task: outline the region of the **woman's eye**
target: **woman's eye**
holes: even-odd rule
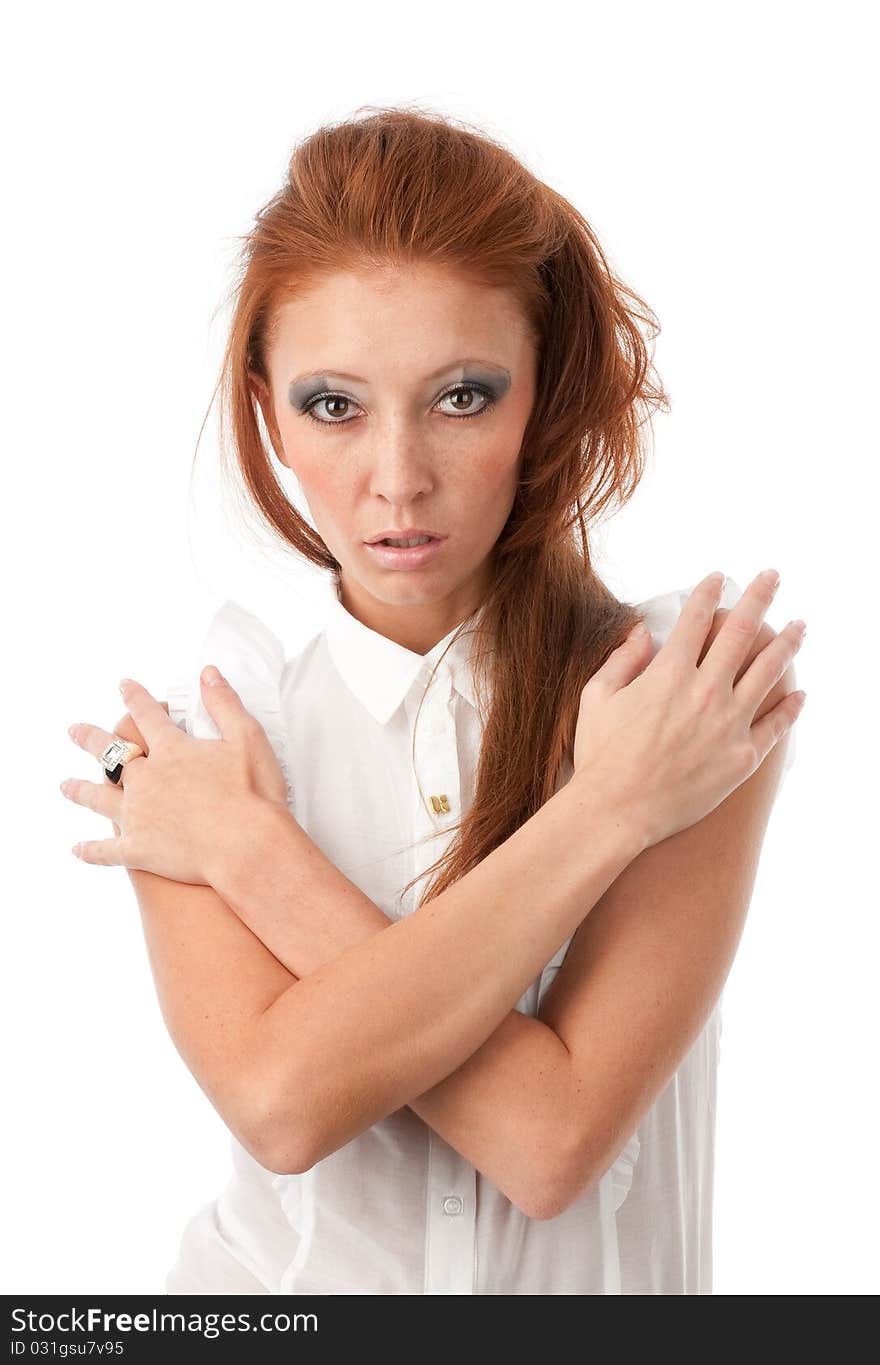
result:
[[[452,405],[452,411],[446,410],[444,415],[456,417],[473,417],[486,412],[495,402],[494,394],[482,385],[472,384],[463,384],[454,387],[441,396],[437,403],[443,403],[450,399],[455,400]],[[355,419],[346,414],[353,400],[340,393],[324,393],[315,396],[301,411],[311,420],[322,426],[344,425]],[[474,395],[483,401],[480,406],[474,408]],[[315,409],[320,409],[323,415],[318,415]]]
[[[336,417],[343,417],[344,421],[337,421],[332,418],[315,415],[314,409],[320,405],[345,404],[350,404],[352,400],[341,394],[326,393],[318,395],[307,405],[303,411],[312,421],[325,425],[341,425],[351,419],[340,413],[338,409],[331,409]]]
[[[486,388],[473,384],[466,384],[456,386],[441,397],[440,402],[461,395],[468,395],[468,401],[465,407],[454,405],[453,411],[461,416],[476,416],[488,409],[494,400],[494,395]],[[473,405],[473,394],[485,400],[481,406],[472,411]]]

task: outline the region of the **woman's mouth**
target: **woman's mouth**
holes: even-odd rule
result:
[[[422,567],[433,560],[445,542],[446,537],[420,536],[414,537],[364,543],[381,567],[396,569],[413,569]]]

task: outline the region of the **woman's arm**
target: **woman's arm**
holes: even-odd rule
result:
[[[264,1107],[252,1105],[249,1080],[257,1041],[257,1023],[263,1011],[291,982],[290,974],[208,886],[179,883],[143,870],[127,869],[141,912],[143,931],[162,1016],[177,1051],[232,1133],[259,1163],[269,1165],[266,1135],[260,1126]]]
[[[234,856],[231,865],[254,913],[247,926],[211,888],[186,885],[141,871],[131,870],[162,1014],[179,1054],[231,1130],[259,1162],[271,1169],[276,1154],[266,1146],[262,1103],[252,1107],[239,1082],[252,1071],[254,1016],[296,982],[295,963],[303,975],[392,923],[372,901],[329,862],[292,818],[252,860],[252,872]],[[567,1054],[555,1032],[540,1022],[513,1009],[465,1065],[410,1104],[415,1112],[531,1217],[537,1196],[542,1202],[562,1149],[563,1120],[569,1109]],[[146,747],[133,718],[126,713],[113,731]],[[249,829],[248,849],[256,851],[255,829]]]
[[[645,846],[638,828],[580,773],[466,876],[407,918],[353,946],[282,993],[260,1016],[253,1100],[267,1099],[263,1128],[276,1127],[275,1167],[292,1172],[303,1170],[448,1076],[485,1042],[544,965],[618,875]],[[266,810],[266,818],[287,819],[287,812]]]
[[[542,1195],[563,1149],[559,1139],[571,1108],[569,1054],[555,1031],[539,1020],[512,1008],[494,1031],[465,1062],[443,1080],[409,1102],[409,1108],[525,1211],[533,1209],[537,1184]],[[230,862],[223,900],[288,969],[291,984],[337,958],[347,949],[388,929],[394,922],[324,856],[293,818],[271,818],[262,837],[252,830],[246,860],[239,856]]]
[[[307,1168],[445,1077],[484,1043],[555,950],[638,851],[637,835],[581,782],[568,785],[458,883],[407,919],[355,945],[302,981],[295,981],[210,887],[185,886],[139,870],[128,871],[138,898],[163,1017],[182,1057],[240,1142],[268,1169],[289,1172]],[[556,1172],[549,1154],[546,1173],[536,1151],[524,1149],[522,1166],[510,1159],[482,1168],[527,1213]],[[533,1037],[552,1046],[554,1058],[568,1055],[546,1025],[523,1020]],[[519,1054],[507,1070],[520,1086],[529,1059]],[[479,1137],[478,1118],[472,1114],[467,1124]],[[534,1061],[543,1064],[549,1055],[535,1049]]]
[[[275,1124],[265,1127],[266,1106],[245,1081],[258,1065],[256,1023],[263,1010],[298,980],[240,920],[212,888],[181,884],[140,870],[128,870],[141,911],[144,933],[162,1014],[177,1051],[230,1130],[260,1164],[276,1170]],[[464,1066],[411,1104],[416,1113],[531,1217],[556,1183],[557,1166],[562,1168],[564,1116],[570,1109],[566,1070],[561,1064],[569,1056],[555,1033],[541,1022],[513,1010]],[[351,918],[352,942],[361,941],[364,924]],[[392,923],[374,905],[374,919]]]

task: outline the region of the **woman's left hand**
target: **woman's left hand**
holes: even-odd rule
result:
[[[217,885],[221,866],[227,866],[238,844],[246,844],[258,807],[267,802],[287,807],[287,784],[278,759],[262,725],[246,708],[232,686],[223,679],[216,684],[201,683],[203,702],[222,735],[220,740],[195,738],[179,728],[144,686],[129,680],[122,694],[148,752],[126,763],[120,784],[71,779],[61,787],[70,800],[110,817],[116,831],[116,838],[83,842],[74,850],[85,862],[146,870],[188,884]],[[73,741],[97,758],[115,735],[96,726],[81,724],[70,728]]]

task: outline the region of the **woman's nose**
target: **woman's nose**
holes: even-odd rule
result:
[[[431,491],[434,485],[435,476],[431,461],[410,429],[390,436],[382,441],[370,458],[370,490],[373,495],[382,497],[392,506],[403,507],[420,495]]]

